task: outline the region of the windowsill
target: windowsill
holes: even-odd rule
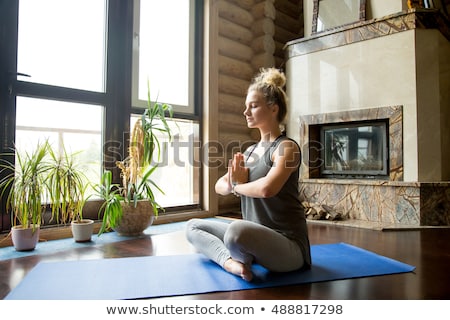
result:
[[[153,225],[165,224],[168,223],[184,221],[188,220],[192,218],[200,218],[213,217],[209,212],[202,210],[197,210],[195,211],[185,211],[176,213],[166,214],[162,214],[157,217],[154,222]],[[70,225],[66,225],[64,226],[47,226],[43,227],[40,231],[40,241],[47,241],[63,239],[72,237]],[[10,246],[12,246],[11,238],[9,233],[0,234],[0,248]],[[101,223],[99,221],[94,223],[94,234],[96,234],[100,227]]]

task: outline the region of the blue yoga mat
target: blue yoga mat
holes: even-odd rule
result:
[[[258,265],[253,265],[254,281],[247,282],[227,272],[200,254],[193,254],[170,256],[155,256],[92,260],[49,262],[38,263],[17,286],[4,299],[76,300],[80,299],[85,300],[98,299],[109,300],[148,298],[173,296],[280,286],[363,277],[409,272],[416,268],[400,262],[345,243],[315,245],[311,246],[313,266],[310,270],[285,273],[273,273]]]

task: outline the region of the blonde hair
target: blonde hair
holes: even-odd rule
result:
[[[278,69],[274,68],[261,68],[259,73],[253,78],[248,90],[249,91],[255,90],[261,92],[266,100],[267,105],[277,104],[279,108],[278,115],[277,119],[279,123],[282,123],[287,113],[287,97],[285,91],[283,89],[286,83],[286,77],[284,73]]]

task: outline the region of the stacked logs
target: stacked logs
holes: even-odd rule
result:
[[[310,220],[330,220],[328,221],[345,220],[348,216],[348,215],[328,205],[324,204],[314,203],[303,201],[302,204],[305,209],[305,217]]]

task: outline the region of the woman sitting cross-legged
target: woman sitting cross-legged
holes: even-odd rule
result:
[[[221,195],[233,194],[240,197],[243,219],[234,221],[230,223],[195,219],[188,221],[186,229],[187,239],[195,248],[229,272],[249,281],[253,278],[251,267],[252,263],[257,263],[271,271],[286,272],[311,267],[310,247],[304,211],[298,196],[298,183],[301,158],[300,148],[296,142],[282,134],[280,127],[287,113],[287,98],[283,89],[286,79],[285,74],[274,68],[266,68],[256,75],[248,89],[244,113],[248,127],[260,129],[260,142],[251,146],[243,153],[236,153],[230,161],[227,173],[217,180],[215,187],[216,192]]]

